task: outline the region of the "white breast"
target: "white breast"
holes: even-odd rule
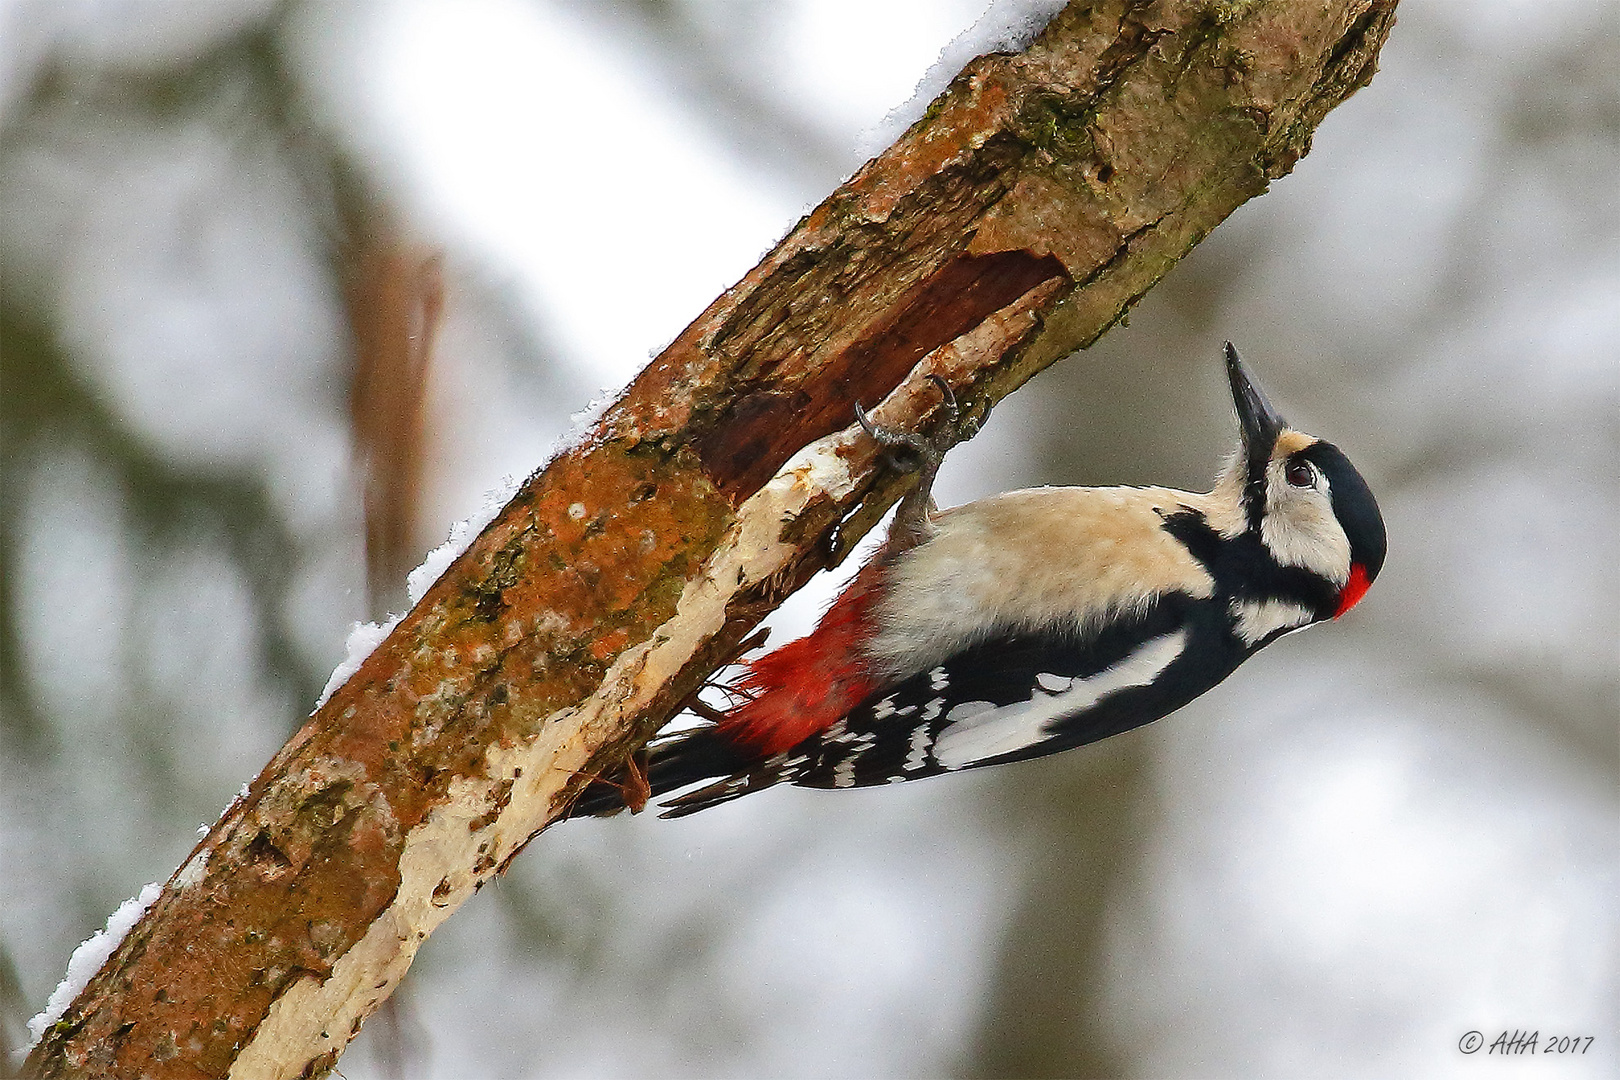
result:
[[[1213,580],[1188,551],[1162,528],[1163,516],[1190,507],[1201,508],[1210,497],[1160,488],[1043,488],[1006,493],[946,511],[936,518],[937,534],[897,559],[887,572],[885,593],[876,610],[879,630],[868,650],[877,669],[894,679],[922,671],[976,643],[998,635],[1042,628],[1088,630],[1150,604],[1155,598],[1175,590],[1203,599],[1213,594]]]

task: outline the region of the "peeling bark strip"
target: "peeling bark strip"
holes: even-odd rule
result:
[[[772,607],[826,563],[833,532],[844,544],[873,524],[904,481],[882,471],[874,444],[850,426],[853,402],[879,402],[880,423],[922,424],[938,401],[922,374],[937,371],[970,401],[994,402],[1053,360],[1094,340],[1230,211],[1293,167],[1325,112],[1368,80],[1393,18],[1393,0],[1102,0],[1069,6],[1024,54],[975,60],[907,134],[832,195],[644,370],[588,437],[537,473],[358,671],[287,744],[203,840],[160,897],[26,1062],[29,1076],[287,1077],[322,1073],[394,985],[427,935],[555,816],[584,783],[646,740]]]

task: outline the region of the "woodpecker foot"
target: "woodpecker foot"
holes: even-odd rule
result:
[[[626,776],[620,785],[620,790],[625,803],[633,814],[639,814],[645,807],[652,793],[647,771],[647,751],[643,748],[630,755],[626,760]]]
[[[980,429],[982,417],[964,416],[952,389],[941,376],[930,374],[925,377],[939,388],[947,414],[947,420],[937,435],[931,439],[919,432],[881,426],[873,423],[867,411],[856,401],[854,408],[856,420],[869,436],[891,450],[890,461],[900,471],[936,471],[947,451],[957,444],[972,437]]]
[[[941,377],[930,373],[926,378],[940,388],[948,419],[932,439],[921,433],[875,425],[859,402],[855,406],[856,420],[867,434],[890,450],[890,460],[897,469],[919,472],[917,484],[900,502],[889,535],[887,554],[891,556],[922,543],[932,534],[930,516],[935,510],[931,494],[932,485],[945,455],[952,447],[976,434],[982,423],[982,417],[964,415],[949,384]]]
[[[648,770],[648,750],[644,748],[631,754],[622,764],[591,778],[575,797],[573,803],[559,815],[557,819],[591,816],[611,816],[626,808],[636,815],[644,809],[652,795],[651,783]],[[570,769],[569,776],[582,775]]]

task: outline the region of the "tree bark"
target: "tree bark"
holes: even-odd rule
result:
[[[774,606],[871,527],[905,484],[851,420],[858,400],[884,425],[926,426],[940,410],[925,374],[941,375],[970,406],[992,404],[1054,360],[1095,340],[1220,220],[1294,166],[1326,112],[1371,78],[1395,0],[1075,1],[1023,53],[975,59],[906,134],[830,196],[643,371],[586,436],[536,473],[360,668],[307,722],[223,816],[24,1065],[29,1076],[284,1077],[322,1074],[406,970],[424,938],[566,807],[586,783],[644,743]]]

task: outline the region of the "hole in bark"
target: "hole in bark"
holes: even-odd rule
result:
[[[276,845],[266,830],[260,830],[246,848],[244,853],[248,859],[263,866],[272,874],[278,874],[284,872],[292,866],[291,861]]]

